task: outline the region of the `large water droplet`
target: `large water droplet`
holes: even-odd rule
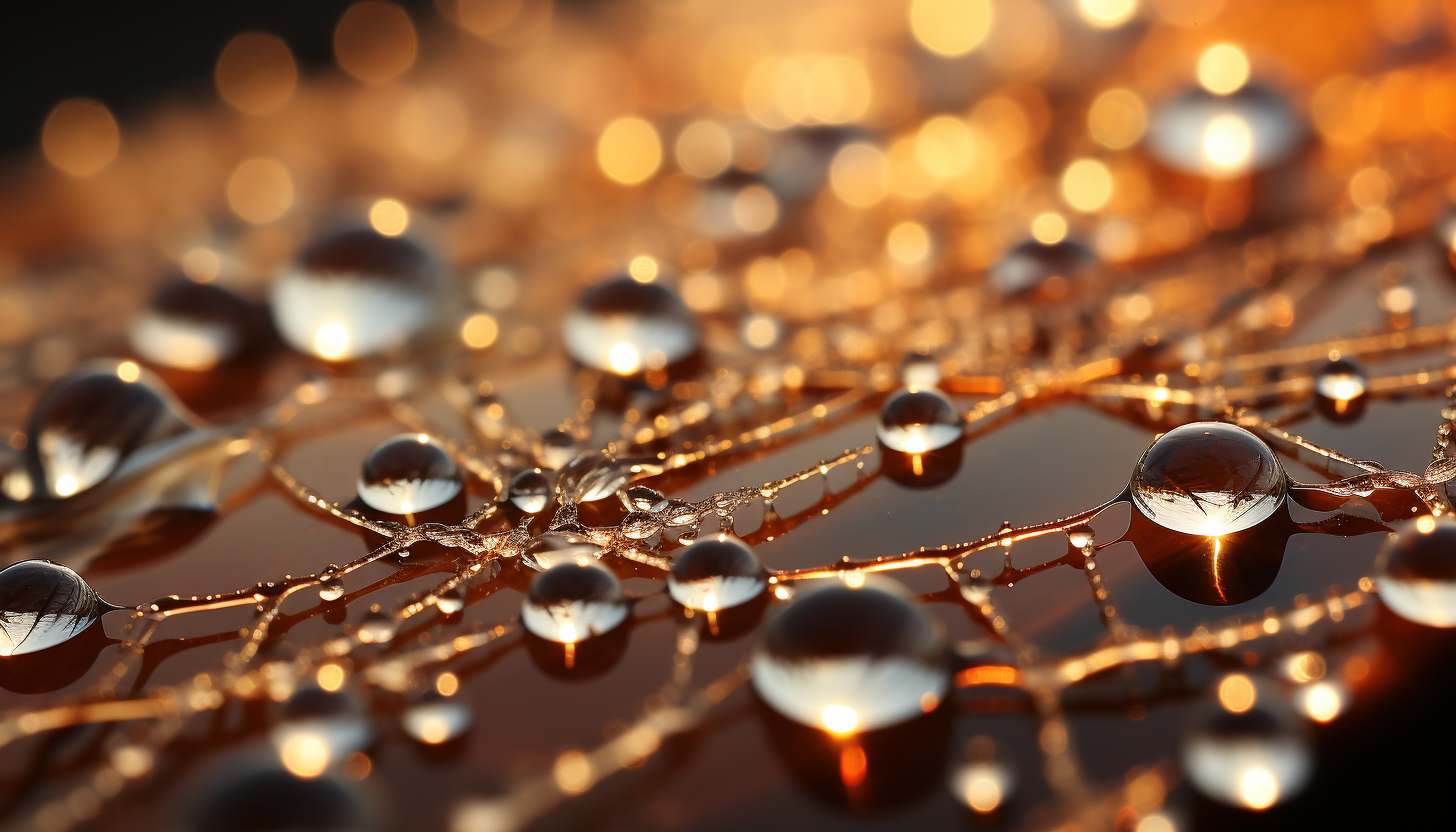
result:
[[[1064,294],[1098,265],[1098,258],[1082,244],[1069,240],[1047,244],[1036,240],[1028,240],[1011,249],[989,270],[988,280],[1003,296],[1010,297],[1030,292],[1044,287],[1058,295]]]
[[[958,440],[963,433],[961,416],[951,401],[937,390],[904,389],[891,396],[882,407],[877,432],[880,441],[891,450],[915,454],[928,452],[943,448]]]
[[[400,515],[424,512],[447,503],[461,493],[464,487],[463,473],[440,443],[425,434],[400,434],[385,440],[369,452],[365,459],[357,483],[358,495],[368,506],[382,512]]]
[[[458,697],[446,697],[432,690],[405,710],[401,717],[401,723],[406,733],[416,740],[429,745],[439,745],[461,737],[473,724],[473,715],[469,703]]]
[[[507,499],[517,509],[527,514],[536,514],[544,510],[552,499],[554,474],[539,468],[532,468],[518,472],[510,481],[507,491]]]
[[[368,747],[374,740],[376,732],[368,714],[354,696],[343,691],[333,692],[314,687],[307,687],[297,691],[288,699],[282,721],[269,733],[271,741],[285,763],[310,758],[320,767],[327,762],[338,762],[348,755]]]
[[[1447,628],[1456,627],[1456,521],[1448,516],[1437,518],[1425,517],[1401,524],[1382,549],[1377,565],[1377,591],[1383,603],[1403,618],[1426,626]]]
[[[854,589],[838,584],[802,591],[770,626],[752,661],[753,685],[762,699],[778,712],[799,723],[839,734],[876,729],[900,723],[936,708],[946,692],[951,678],[944,639],[929,618],[899,591],[868,586]]]
[[[643,485],[631,485],[624,492],[628,510],[643,512],[650,512],[665,504],[667,499],[665,495],[656,489]]]
[[[623,623],[631,610],[624,596],[621,584],[615,575],[596,562],[579,563],[569,562],[556,565],[533,579],[522,607],[521,620],[526,629],[544,640],[566,644],[573,644],[609,632]]]
[[[178,278],[164,285],[134,321],[129,331],[129,341],[138,355],[154,364],[183,370],[203,371],[239,357],[254,347],[259,334],[258,315],[252,305],[227,289],[213,283],[200,283],[184,278]]]
[[[633,375],[645,369],[659,369],[692,355],[699,347],[699,331],[693,316],[674,292],[659,283],[641,283],[628,276],[618,276],[585,291],[563,324],[563,340],[568,354],[585,366],[621,375]]]
[[[565,502],[580,503],[597,501],[610,496],[627,483],[631,476],[634,463],[616,459],[605,454],[594,452],[578,456],[561,469],[556,485],[556,492]]]
[[[1360,365],[1349,359],[1341,358],[1327,363],[1316,372],[1314,379],[1314,388],[1317,406],[1321,413],[1333,421],[1352,421],[1362,413],[1366,402],[1367,377]]]
[[[140,369],[128,362],[97,362],[56,381],[41,397],[31,415],[28,431],[32,441],[27,451],[32,477],[43,484],[46,496],[61,498],[73,496],[102,482],[116,470],[127,455],[146,444],[186,431],[190,426],[177,415],[169,398],[140,379]]]
[[[1214,537],[1250,528],[1269,517],[1283,504],[1289,484],[1283,468],[1269,446],[1249,431],[1227,423],[1199,422],[1178,427],[1157,438],[1140,460],[1132,477],[1131,492],[1136,507],[1147,517],[1164,528],[1187,534]]]
[[[1256,700],[1235,712],[1219,706],[1185,739],[1182,749],[1182,764],[1192,784],[1202,793],[1215,800],[1243,808],[1264,809],[1293,797],[1308,783],[1314,763],[1308,739],[1302,727],[1277,699],[1278,692],[1271,687],[1259,686]]]
[[[603,553],[602,548],[582,535],[571,531],[557,531],[541,534],[531,539],[524,548],[521,557],[522,562],[530,568],[543,572],[563,563],[577,563],[599,559]]]
[[[689,609],[711,611],[730,609],[752,601],[763,593],[767,585],[767,574],[755,553],[740,539],[726,535],[718,535],[694,543],[677,553],[667,579],[667,590],[671,598]]]
[[[1199,88],[1164,102],[1152,116],[1145,141],[1153,156],[1168,167],[1187,173],[1217,177],[1229,177],[1270,167],[1289,157],[1297,147],[1303,131],[1289,103],[1282,95],[1264,87],[1249,85],[1229,95],[1216,95]]]
[[[350,360],[398,348],[430,326],[439,315],[445,278],[440,267],[419,245],[405,237],[387,237],[369,229],[355,229],[322,238],[303,252],[294,266],[283,273],[272,286],[271,311],[280,334],[294,349],[333,361]]]
[[[0,656],[13,656],[31,653],[64,643],[84,631],[104,613],[116,608],[101,599],[84,579],[67,567],[47,561],[33,560],[13,564],[0,571]]]

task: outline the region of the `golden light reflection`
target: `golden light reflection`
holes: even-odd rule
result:
[[[54,490],[57,496],[62,497],[68,497],[73,495],[79,490],[79,483],[76,477],[70,474],[65,474],[58,477],[54,485]]]
[[[639,283],[649,283],[656,279],[659,273],[659,267],[657,261],[649,256],[641,255],[634,258],[629,262],[627,271],[630,276]]]
[[[56,105],[49,114],[42,129],[42,150],[47,160],[55,167],[72,176],[83,177],[92,175],[106,168],[117,156],[120,144],[120,134],[116,121],[105,105],[97,101],[78,98],[65,100]]]
[[[275,35],[257,32],[239,34],[228,42],[220,54],[214,72],[214,78],[220,96],[238,111],[253,115],[260,115],[277,109],[291,98],[297,83],[297,67],[287,43]]]
[[[779,336],[779,326],[772,318],[761,315],[753,315],[743,325],[743,336],[745,343],[756,349],[767,349],[775,344]]]
[[[662,158],[662,147],[657,131],[650,122],[636,117],[623,117],[611,122],[600,134],[597,144],[597,161],[602,172],[612,181],[625,185],[637,185],[652,177],[658,171]]]
[[[925,171],[938,179],[949,179],[965,174],[976,160],[977,140],[971,128],[964,120],[949,115],[940,115],[927,120],[917,133],[916,142],[917,158]]]
[[[1314,682],[1304,687],[1299,698],[1303,710],[1310,719],[1319,723],[1327,723],[1336,718],[1344,709],[1344,696],[1337,686],[1330,682]]]
[[[886,196],[889,184],[886,160],[882,151],[874,145],[862,141],[844,146],[835,156],[830,167],[830,184],[835,195],[850,206],[864,208],[876,204]]]
[[[850,57],[827,55],[801,55],[789,57],[761,59],[751,70],[745,82],[743,107],[754,120],[771,129],[782,129],[792,125],[841,124],[852,122],[862,118],[869,108],[873,94],[870,76],[861,61]]]
[[[963,786],[962,798],[969,807],[975,811],[983,814],[993,811],[1001,804],[1003,796],[1001,784],[998,779],[987,772],[978,772],[967,779]]]
[[[340,360],[347,356],[350,344],[350,337],[348,331],[343,324],[336,322],[328,322],[321,326],[316,332],[313,343],[314,351],[317,356],[330,360]]]
[[[341,689],[346,678],[346,673],[343,667],[334,663],[329,663],[321,666],[316,673],[316,681],[320,688],[329,692],[335,692]]]
[[[912,33],[918,43],[930,52],[949,57],[962,55],[974,49],[984,41],[991,28],[993,14],[991,4],[986,0],[912,0],[909,10],[909,20]]]
[[[1147,112],[1142,98],[1135,92],[1122,88],[1114,88],[1100,93],[1089,108],[1087,121],[1089,133],[1098,144],[1109,149],[1123,149],[1133,146],[1142,136],[1147,126]]]
[[[921,223],[913,221],[903,221],[892,227],[886,238],[886,251],[892,259],[901,264],[912,265],[921,263],[928,259],[931,252],[931,243],[929,233]]]
[[[458,97],[447,90],[435,88],[418,91],[408,97],[399,111],[396,122],[396,131],[402,148],[414,157],[427,162],[441,162],[452,158],[466,143],[469,131],[468,116]]]
[[[1131,20],[1138,10],[1139,6],[1138,0],[1078,0],[1078,10],[1083,20],[1096,28],[1114,28],[1122,25]]]
[[[1416,529],[1422,534],[1429,534],[1434,531],[1436,524],[1435,518],[1430,515],[1424,515],[1416,519]]]
[[[821,722],[828,731],[834,734],[843,735],[853,733],[858,723],[857,714],[853,709],[847,706],[835,704],[827,706],[823,709],[821,716]]]
[[[766,187],[759,185],[750,185],[740,190],[735,196],[732,205],[732,213],[736,224],[746,233],[757,234],[769,230],[777,223],[779,215],[779,204],[773,193]]]
[[[1243,713],[1251,709],[1256,701],[1256,690],[1251,680],[1243,674],[1234,674],[1224,678],[1220,683],[1217,690],[1217,696],[1220,703],[1225,709],[1233,713]]]
[[[1062,241],[1067,235],[1068,227],[1066,220],[1059,214],[1051,212],[1041,214],[1034,218],[1031,224],[1031,234],[1037,241],[1047,245],[1055,244]]]
[[[209,248],[203,247],[198,247],[190,250],[182,257],[180,265],[183,272],[189,279],[199,283],[206,283],[216,278],[221,272],[221,261],[216,252]]]
[[[371,206],[368,213],[368,219],[371,226],[382,235],[392,237],[401,235],[408,229],[410,219],[408,209],[398,200],[385,198],[375,201]]]
[[[496,341],[499,334],[499,326],[494,317],[486,313],[475,313],[466,318],[461,328],[461,339],[466,346],[472,349],[484,349],[490,346]]]
[[[726,171],[733,159],[733,142],[731,134],[720,124],[714,121],[700,120],[688,124],[679,134],[674,146],[674,156],[679,167],[686,173],[696,178],[710,179]]]
[[[330,760],[330,751],[327,742],[320,736],[306,732],[298,732],[288,737],[279,751],[281,761],[285,768],[295,776],[304,779],[312,779],[325,772]]]
[[[632,345],[625,342],[619,342],[610,349],[608,357],[609,364],[613,371],[620,375],[629,375],[635,373],[641,366],[641,358],[636,350]]]
[[[1200,85],[1210,92],[1220,95],[1226,95],[1241,89],[1249,79],[1250,67],[1248,58],[1243,50],[1232,44],[1217,44],[1204,51],[1198,60],[1197,75]]]
[[[416,58],[417,40],[414,27],[407,13],[397,5],[377,0],[364,0],[346,10],[336,27],[334,35],[334,52],[339,65],[347,72],[368,83],[381,83],[395,78],[410,68]]]
[[[1270,807],[1279,799],[1279,784],[1273,773],[1264,767],[1254,767],[1245,772],[1239,780],[1239,799],[1249,808],[1260,810]]]
[[[861,785],[867,776],[867,756],[863,748],[858,745],[849,745],[840,750],[839,766],[841,781],[847,789],[854,789]]]
[[[118,377],[123,381],[130,383],[137,381],[140,377],[140,368],[135,362],[129,361],[123,361],[118,364],[116,372]]]
[[[1135,832],[1176,832],[1177,828],[1166,815],[1156,813],[1143,816],[1135,828]]]
[[[1070,164],[1065,170],[1061,178],[1061,189],[1063,197],[1069,205],[1081,212],[1094,212],[1106,206],[1112,197],[1113,189],[1113,181],[1111,173],[1105,164],[1095,159],[1080,159]]]
[[[1202,155],[1209,172],[1216,175],[1235,175],[1247,170],[1250,164],[1253,150],[1253,134],[1248,124],[1242,117],[1232,114],[1222,114],[1210,120],[1202,136]]]
[[[233,171],[227,182],[226,193],[229,206],[238,217],[252,224],[265,224],[281,218],[292,207],[294,198],[293,182],[288,170],[281,162],[269,157],[256,157],[242,162]]]

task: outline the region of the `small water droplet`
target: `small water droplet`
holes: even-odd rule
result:
[[[901,365],[901,381],[908,388],[926,389],[935,388],[940,382],[942,375],[939,361],[933,356],[923,352],[910,352],[904,358]]]
[[[522,552],[521,559],[527,567],[544,572],[559,564],[599,559],[603,553],[602,548],[582,535],[571,531],[555,531],[538,535],[529,541]]]
[[[133,322],[128,333],[131,346],[140,357],[154,364],[183,370],[204,371],[237,358],[256,347],[259,336],[258,314],[250,304],[231,291],[214,283],[199,283],[183,277],[166,283]]]
[[[401,714],[401,724],[406,733],[414,739],[428,745],[439,745],[463,736],[473,724],[473,714],[470,704],[461,697],[447,697],[430,690]]]
[[[536,450],[536,457],[542,467],[552,470],[559,470],[575,459],[581,451],[581,445],[570,432],[559,427],[543,434]]]
[[[763,593],[767,586],[767,573],[757,556],[748,545],[736,537],[720,535],[694,542],[676,555],[667,579],[667,591],[671,598],[689,609],[711,611],[730,609],[752,601]]]
[[[1228,177],[1271,167],[1286,159],[1297,149],[1303,130],[1288,101],[1280,94],[1263,86],[1249,85],[1231,94],[1218,96],[1199,87],[1165,102],[1152,115],[1145,141],[1153,156],[1168,167],[1187,173],[1217,177]]]
[[[1261,687],[1255,703],[1237,714],[1221,707],[1211,707],[1201,724],[1184,741],[1182,751],[1183,767],[1193,785],[1201,792],[1214,800],[1245,808],[1264,809],[1289,799],[1302,790],[1312,774],[1313,760],[1308,738],[1302,727],[1278,700],[1279,692]]]
[[[64,643],[88,628],[104,613],[115,608],[101,599],[84,579],[67,567],[47,561],[31,560],[13,564],[0,571],[0,656],[13,656],[31,653]]]
[[[781,714],[799,723],[839,734],[876,729],[907,721],[925,712],[925,703],[942,701],[950,683],[948,656],[942,636],[928,617],[889,582],[854,589],[834,584],[799,592],[781,615],[770,625],[752,660],[752,683],[763,700]]]
[[[470,418],[477,431],[487,439],[499,440],[505,437],[510,427],[510,417],[503,403],[493,393],[477,394],[469,407]]]
[[[1005,763],[994,760],[974,760],[960,763],[949,770],[947,780],[948,787],[954,797],[973,811],[983,814],[992,812],[1007,802],[1014,792],[1015,780],[1014,771]]]
[[[538,468],[530,468],[517,473],[510,481],[507,492],[507,498],[511,504],[524,513],[533,515],[542,512],[552,499],[554,473]]]
[[[628,275],[612,278],[585,291],[563,324],[563,338],[566,350],[574,359],[586,366],[624,376],[637,374],[645,369],[659,369],[683,359],[697,351],[700,344],[698,327],[691,313],[674,292],[658,281],[642,284]]]
[[[1317,406],[1322,414],[1333,421],[1352,421],[1362,414],[1366,402],[1367,378],[1362,368],[1355,362],[1349,359],[1341,358],[1327,363],[1316,372],[1314,386]]]
[[[1009,250],[988,272],[988,281],[1005,297],[1017,296],[1043,288],[1060,296],[1079,283],[1098,265],[1098,258],[1083,245],[1072,240],[1062,240],[1052,243],[1045,243],[1032,239],[1024,242]]]
[[[466,605],[467,595],[465,585],[458,584],[437,595],[436,606],[442,615],[450,616],[462,612]]]
[[[360,641],[364,643],[386,643],[392,640],[396,632],[396,622],[388,615],[376,607],[368,611],[358,626],[357,633]]]
[[[933,389],[904,389],[890,397],[882,407],[877,432],[880,441],[891,450],[914,454],[930,452],[948,446],[960,438],[963,432],[961,418],[953,403],[943,394]]]
[[[1090,526],[1084,525],[1079,525],[1073,527],[1067,531],[1069,542],[1072,546],[1078,549],[1082,549],[1091,543],[1094,538],[1094,533]]]
[[[1185,534],[1215,537],[1250,528],[1272,515],[1283,503],[1289,483],[1282,466],[1268,445],[1246,429],[1220,422],[1197,422],[1175,428],[1157,439],[1139,461],[1131,483],[1132,498],[1140,512],[1159,526]]]
[[[634,485],[627,488],[625,492],[627,507],[631,510],[647,512],[657,510],[659,506],[663,505],[667,499],[663,493],[650,487],[642,485]]]
[[[335,575],[326,577],[319,585],[318,589],[318,593],[321,600],[328,602],[339,600],[345,593],[345,589],[343,581],[341,577]]]
[[[346,231],[322,238],[303,251],[294,266],[283,273],[274,284],[270,301],[273,318],[281,335],[294,349],[333,361],[351,360],[398,348],[429,327],[439,316],[445,276],[433,257],[406,236],[388,237],[366,228]]]
[[[319,767],[330,762],[338,762],[348,755],[368,747],[375,740],[375,728],[364,708],[352,694],[342,691],[330,692],[317,687],[305,687],[292,694],[285,705],[283,719],[270,733],[270,740],[287,765],[289,755],[305,756],[312,753]],[[305,746],[312,741],[322,746],[314,750]]]
[[[1403,618],[1426,626],[1446,628],[1456,627],[1456,521],[1448,515],[1437,518],[1422,518],[1400,524],[1396,533],[1387,540],[1377,562],[1377,592],[1385,605]]]
[[[533,579],[522,607],[521,620],[527,630],[545,640],[559,643],[572,644],[609,632],[624,623],[631,609],[623,594],[621,583],[613,573],[594,561],[583,563],[573,561],[557,564]]]
[[[400,515],[424,512],[447,503],[461,493],[464,487],[463,475],[456,463],[438,442],[423,434],[400,434],[385,440],[369,452],[364,461],[357,485],[358,496],[372,508],[385,513]]]

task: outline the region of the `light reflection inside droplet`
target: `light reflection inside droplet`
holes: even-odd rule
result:
[[[826,729],[832,733],[844,735],[854,731],[858,721],[856,713],[852,708],[842,705],[828,705],[823,710],[821,718]]]
[[[1202,149],[1205,162],[1211,173],[1233,174],[1242,172],[1249,166],[1253,149],[1253,134],[1247,122],[1240,116],[1233,114],[1222,114],[1210,120],[1203,134]]]
[[[1279,785],[1274,775],[1267,768],[1255,767],[1244,773],[1240,780],[1239,792],[1241,800],[1251,809],[1264,809],[1273,805],[1279,798]]]
[[[315,351],[319,356],[329,360],[338,360],[347,355],[349,346],[349,334],[347,330],[342,324],[335,322],[329,322],[320,327],[317,331],[314,340]]]

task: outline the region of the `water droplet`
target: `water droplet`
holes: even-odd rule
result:
[[[948,786],[953,796],[975,812],[984,814],[994,811],[1010,799],[1015,785],[1014,771],[1007,764],[997,761],[985,761],[967,761],[952,767],[948,773]]]
[[[1239,807],[1264,809],[1294,796],[1306,785],[1312,773],[1313,759],[1308,739],[1302,727],[1278,700],[1278,691],[1262,685],[1253,704],[1237,714],[1219,706],[1206,716],[1204,722],[1185,739],[1182,750],[1183,767],[1193,785],[1210,798]]]
[[[129,331],[129,343],[140,357],[154,364],[183,370],[203,371],[237,358],[256,346],[258,335],[257,313],[249,303],[222,286],[180,278],[164,285],[134,321]]]
[[[1219,422],[1197,422],[1175,428],[1159,437],[1140,459],[1130,485],[1134,503],[1141,513],[1160,526],[1187,534],[1214,537],[1250,528],[1272,515],[1283,503],[1289,482],[1275,454],[1261,439],[1243,428]]]
[[[465,586],[461,584],[456,585],[437,595],[436,606],[440,613],[447,616],[461,613],[466,605],[467,595]]]
[[[942,375],[939,362],[934,356],[919,352],[910,352],[905,357],[901,366],[901,380],[906,387],[918,389],[929,389],[934,388],[939,384]]]
[[[630,512],[622,521],[620,527],[622,534],[629,539],[638,540],[646,540],[661,530],[663,524],[652,515],[645,512]]]
[[[623,594],[621,583],[609,570],[593,561],[584,563],[570,562],[557,564],[533,579],[522,607],[521,620],[527,630],[545,640],[559,643],[572,644],[609,632],[623,623],[631,610]]]
[[[1436,518],[1425,518],[1400,524],[1397,533],[1388,539],[1381,552],[1377,565],[1377,591],[1383,603],[1402,618],[1431,627],[1456,628],[1456,522],[1449,515]]]
[[[1366,402],[1367,378],[1362,368],[1353,360],[1341,358],[1327,363],[1316,372],[1314,386],[1317,406],[1320,412],[1333,421],[1352,421],[1362,413]]]
[[[536,456],[540,466],[553,470],[560,470],[575,458],[581,451],[581,445],[571,433],[560,427],[544,433],[536,450]]]
[[[634,485],[627,488],[625,492],[627,507],[632,510],[645,512],[654,511],[664,504],[667,499],[663,493],[650,487],[642,485]]]
[[[344,596],[345,592],[344,584],[342,578],[338,576],[328,576],[319,584],[318,593],[321,600],[329,602],[338,600]]]
[[[461,737],[468,731],[474,721],[470,704],[459,697],[447,697],[431,690],[405,710],[401,717],[401,724],[407,734],[418,741],[430,745],[439,745]]]
[[[670,597],[687,608],[705,611],[716,611],[734,608],[753,600],[761,595],[767,587],[767,573],[751,548],[738,538],[725,535],[721,535],[694,542],[676,555],[667,580],[667,590]]]
[[[1268,168],[1288,158],[1297,147],[1303,131],[1289,103],[1282,95],[1264,87],[1249,85],[1229,95],[1216,95],[1199,88],[1164,102],[1152,116],[1145,140],[1152,155],[1170,168],[1191,174],[1226,177]]]
[[[554,474],[537,467],[518,472],[510,481],[507,492],[509,502],[518,509],[527,514],[537,514],[544,510],[552,498]]]
[[[430,326],[438,318],[445,281],[443,272],[431,256],[407,236],[387,237],[367,228],[347,231],[320,239],[303,252],[294,266],[280,276],[272,288],[271,310],[280,335],[295,349],[332,361],[350,360],[398,348]]]
[[[32,476],[44,484],[46,496],[64,498],[86,491],[111,475],[129,453],[147,444],[187,430],[189,426],[176,413],[168,397],[137,376],[135,364],[100,361],[58,380],[43,393],[32,413],[27,433],[33,439],[26,451]],[[130,381],[121,377],[130,370]]]
[[[67,567],[47,561],[31,560],[13,564],[0,571],[0,656],[13,656],[31,653],[64,643],[84,631],[104,613],[116,608],[101,599],[84,579]]]
[[[526,566],[539,571],[546,571],[557,565],[599,559],[603,553],[602,548],[582,535],[569,531],[555,531],[538,535],[529,541],[522,552],[521,559]]]
[[[357,484],[358,496],[370,507],[382,512],[400,515],[424,512],[447,503],[461,493],[464,487],[463,474],[455,462],[438,442],[424,434],[400,434],[385,440],[373,448],[365,458]]]
[[[585,366],[621,375],[633,375],[645,369],[659,369],[683,359],[697,351],[700,343],[698,327],[690,312],[675,293],[659,282],[642,283],[624,275],[607,280],[585,291],[563,325],[563,338],[566,350],[573,358]]]
[[[563,501],[575,503],[591,502],[609,497],[626,484],[631,475],[632,462],[614,458],[597,452],[577,456],[562,468],[556,484],[556,491]]]
[[[752,683],[762,699],[776,711],[801,724],[839,734],[870,730],[905,722],[931,709],[944,698],[950,679],[947,651],[942,636],[928,617],[889,582],[855,589],[836,584],[800,592],[771,625],[752,659]]]
[[[506,436],[510,426],[509,415],[503,403],[493,394],[477,395],[469,410],[471,420],[478,432],[487,439],[499,440]]]
[[[915,454],[930,452],[948,446],[960,438],[963,432],[961,417],[954,405],[945,395],[934,389],[919,390],[911,388],[900,391],[891,396],[882,407],[877,433],[881,442],[891,450]]]
[[[360,641],[364,643],[387,643],[394,638],[397,627],[396,622],[388,615],[380,610],[377,605],[367,612],[358,626],[357,635]]]
[[[1071,240],[1062,240],[1052,243],[1028,240],[1011,249],[989,270],[988,281],[1006,298],[1044,288],[1054,295],[1064,294],[1098,265],[1098,258],[1083,245]]]
[[[1094,533],[1090,526],[1083,525],[1079,525],[1067,530],[1070,545],[1078,549],[1085,547],[1093,541],[1094,537]]]
[[[306,687],[295,692],[287,701],[282,721],[270,732],[270,740],[286,765],[293,769],[293,763],[304,763],[320,769],[329,763],[338,762],[348,755],[366,748],[374,741],[376,732],[367,712],[353,695],[342,691],[330,692],[317,687]],[[317,748],[308,747],[310,743],[318,744]]]

